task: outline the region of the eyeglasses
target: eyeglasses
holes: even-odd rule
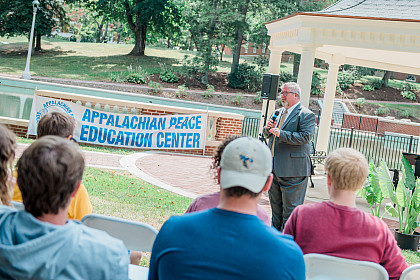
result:
[[[287,96],[289,93],[296,94],[295,92],[285,91],[281,91],[281,93],[280,94],[284,96]]]

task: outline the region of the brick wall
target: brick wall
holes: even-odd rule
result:
[[[223,141],[227,136],[232,135],[241,135],[242,124],[242,120],[238,120],[225,118],[219,118],[216,125],[217,125],[217,133],[215,138],[219,141]]]
[[[342,127],[345,128],[354,128],[359,130],[375,132],[383,134],[386,132],[390,132],[409,135],[418,136],[420,135],[420,124],[411,122],[406,122],[399,120],[391,120],[389,119],[363,115],[353,114],[345,114]]]

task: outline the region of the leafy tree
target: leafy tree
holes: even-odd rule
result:
[[[180,42],[182,38],[182,31],[186,29],[186,23],[182,15],[182,11],[185,7],[183,2],[173,0],[175,1],[169,1],[165,7],[162,17],[163,23],[156,25],[152,25],[148,33],[148,37],[150,36],[156,39],[163,38],[167,40],[167,48],[171,48],[173,44],[171,42],[172,40],[176,44]]]
[[[197,56],[192,59],[191,63],[195,70],[201,74],[201,82],[208,85],[208,74],[216,69],[219,62],[218,56],[225,45],[232,45],[232,40],[234,32],[234,26],[235,22],[239,16],[237,8],[240,0],[214,0],[210,1],[200,0],[190,0],[183,11],[185,20],[189,25],[189,30],[191,35],[190,39],[197,49]]]
[[[2,21],[2,25],[0,29],[0,36],[6,36],[8,37],[29,34],[31,27],[33,14],[32,1],[24,0],[17,0],[13,1],[5,0],[0,0],[0,18]],[[63,6],[63,1],[55,0],[41,0],[37,12],[35,26],[35,50],[41,50],[41,36],[51,34],[53,28],[58,27],[58,23],[64,25],[68,23]],[[65,3],[70,3],[77,0],[69,0]]]

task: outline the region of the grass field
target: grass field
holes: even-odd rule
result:
[[[43,51],[33,53],[32,55],[30,71],[32,76],[38,76],[85,80],[110,80],[110,72],[126,71],[128,66],[136,67],[140,66],[150,74],[159,73],[160,69],[159,62],[175,68],[179,72],[185,55],[194,56],[196,52],[146,46],[145,57],[127,56],[133,47],[133,44],[110,44],[88,43],[78,43],[43,37],[42,44]],[[25,66],[28,43],[26,37],[16,37],[10,38],[0,37],[0,73],[15,74],[21,74]],[[232,55],[224,55],[223,60],[220,64],[218,71],[229,73]]]

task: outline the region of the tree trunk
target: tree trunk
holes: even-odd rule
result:
[[[389,80],[392,76],[393,72],[391,71],[385,71],[382,81],[383,81],[383,87],[388,87],[388,84]]]
[[[104,26],[105,16],[103,16],[101,21],[100,23],[96,22],[97,26],[97,28],[95,36],[96,37],[95,40],[96,43],[102,43],[101,39],[103,24]]]
[[[243,40],[243,25],[239,25],[235,28],[235,40],[236,44],[232,50],[232,54],[233,58],[231,68],[231,74],[237,71],[239,65],[240,53]],[[244,5],[239,5],[238,8],[238,12],[243,16],[242,21],[243,24],[245,23],[248,6],[249,0],[247,0]]]
[[[167,47],[168,49],[171,48],[170,42],[171,36],[170,38],[170,34],[168,34],[167,43]]]
[[[224,43],[221,47],[220,52],[220,61],[223,61],[223,55],[225,47]]]
[[[141,56],[144,56],[145,49],[146,37],[147,26],[145,25],[141,25],[137,27],[136,28],[134,32],[135,36],[135,45],[131,52],[130,51],[129,55]]]
[[[36,33],[36,38],[35,42],[36,40],[35,47],[35,51],[40,51],[41,49],[41,35],[40,33]]]
[[[105,41],[107,36],[108,28],[109,23],[106,23],[104,33],[103,31],[103,35],[100,41],[100,43],[104,43]]]
[[[293,76],[298,76],[299,70],[300,60],[300,56],[301,58],[300,54],[298,54],[294,53],[293,56],[294,56],[293,67]]]

